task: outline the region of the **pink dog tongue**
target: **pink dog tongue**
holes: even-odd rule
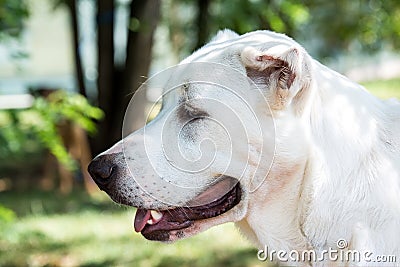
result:
[[[151,215],[150,210],[142,209],[137,209],[137,210],[134,221],[134,228],[136,232],[141,232],[145,226],[148,220],[150,219]]]

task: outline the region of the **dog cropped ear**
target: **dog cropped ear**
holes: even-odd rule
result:
[[[241,54],[241,59],[246,69],[247,76],[256,84],[258,88],[264,91],[270,105],[273,110],[282,110],[291,106],[300,113],[305,104],[304,101],[306,97],[311,78],[309,64],[305,58],[306,52],[301,48],[294,47],[287,49],[283,49],[280,47],[275,47],[264,52],[252,47],[245,47]]]
[[[229,29],[226,29],[218,31],[218,33],[211,39],[210,43],[221,43],[226,41],[229,40],[239,37],[239,35],[235,32]]]

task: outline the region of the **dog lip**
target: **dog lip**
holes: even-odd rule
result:
[[[138,208],[134,219],[134,230],[137,232],[141,232],[146,225],[147,224],[151,225],[156,224],[163,218],[163,212],[161,212],[153,210],[149,210]]]
[[[141,209],[138,208],[134,219],[134,228],[136,232],[141,232],[145,226],[147,222],[151,217],[151,210]]]
[[[211,203],[200,206],[190,207],[179,207],[161,211],[163,215],[161,219],[154,224],[149,224],[144,221],[144,227],[137,227],[145,238],[150,240],[165,241],[169,241],[169,231],[178,230],[190,227],[195,221],[200,220],[207,219],[221,215],[231,209],[239,203],[241,199],[241,189],[238,182],[229,192]],[[140,218],[145,218],[150,211],[148,210],[138,209]],[[143,222],[142,220],[139,225],[142,226]],[[136,223],[136,216],[135,221]]]

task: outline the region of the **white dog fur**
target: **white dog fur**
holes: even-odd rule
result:
[[[240,181],[243,192],[242,201],[231,210],[219,216],[197,222],[182,235],[171,233],[170,240],[190,236],[217,224],[233,221],[245,235],[260,248],[267,247],[274,250],[301,251],[312,249],[318,251],[337,247],[336,242],[340,239],[348,240],[350,250],[370,251],[375,255],[395,255],[400,263],[400,105],[394,100],[383,101],[374,97],[361,86],[314,60],[299,44],[284,35],[266,31],[257,31],[240,36],[228,29],[218,33],[211,42],[184,60],[181,64],[196,62],[216,62],[232,67],[244,75],[248,75],[263,92],[271,107],[271,111],[258,99],[252,99],[256,112],[265,113],[267,118],[273,118],[274,126],[268,122],[263,125],[263,131],[268,132],[268,127],[275,127],[274,158],[271,166],[254,165],[248,171],[248,175],[259,171],[254,168],[260,168],[269,175],[257,190],[250,191],[251,181],[244,179]],[[124,150],[134,149],[129,158],[143,158],[143,154],[136,144],[145,134],[149,138],[162,129],[157,125],[163,121],[163,110],[146,132],[139,130],[126,138],[125,144],[129,144]],[[132,201],[133,206],[162,209],[168,207],[149,197],[139,203]],[[158,149],[150,150],[149,157],[155,156],[161,165],[166,164]],[[201,98],[213,93],[196,87],[194,94]],[[122,150],[121,142],[103,154],[115,153]],[[333,265],[337,263],[303,262],[296,264],[303,265],[307,264],[319,266],[324,264]],[[182,198],[182,203],[193,198],[198,192],[193,191]],[[251,142],[254,153],[261,150],[254,138]],[[125,185],[134,183],[126,171]],[[265,71],[275,65],[285,68],[274,71]],[[132,193],[123,191],[124,197],[129,198],[140,191]],[[149,173],[142,164],[138,173]],[[363,261],[355,264],[366,265],[378,265]],[[171,100],[167,106],[177,104],[176,100]],[[262,141],[270,147],[271,139]],[[235,156],[233,160],[240,161],[240,157]],[[119,164],[124,165],[125,161],[120,159]],[[242,151],[234,151],[239,155]],[[386,266],[396,265],[391,263]]]

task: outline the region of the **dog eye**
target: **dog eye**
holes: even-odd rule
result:
[[[181,106],[178,111],[178,116],[180,120],[180,121],[184,122],[188,122],[188,121],[192,122],[196,120],[203,119],[206,117],[210,117],[208,113],[204,111],[187,104],[182,106]]]
[[[208,113],[207,113],[203,111],[200,111],[196,110],[194,111],[187,111],[188,114],[190,118],[195,119],[201,119],[208,116]]]
[[[191,119],[201,119],[205,117],[208,117],[209,115],[208,113],[202,110],[200,110],[189,105],[186,105],[185,108],[188,115]]]

